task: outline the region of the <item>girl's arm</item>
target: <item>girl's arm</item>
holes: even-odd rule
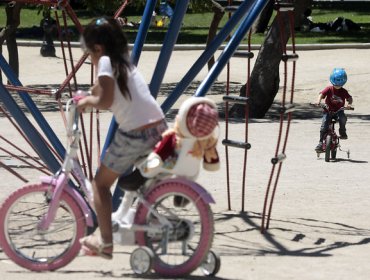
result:
[[[114,79],[108,76],[100,76],[98,79],[98,83],[94,85],[91,89],[92,95],[88,96],[84,98],[78,102],[77,106],[80,111],[84,111],[85,107],[93,107],[99,109],[109,109],[113,102],[114,96]]]

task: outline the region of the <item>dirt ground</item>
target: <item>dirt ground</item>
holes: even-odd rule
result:
[[[248,152],[245,195],[245,212],[241,212],[243,165],[243,155],[239,149],[229,148],[230,168],[230,181],[232,210],[228,211],[225,150],[220,142],[218,146],[221,158],[221,170],[216,172],[202,172],[198,181],[212,194],[216,201],[212,208],[214,213],[216,230],[213,249],[220,254],[222,265],[216,279],[308,279],[369,279],[370,238],[369,205],[370,190],[369,185],[370,174],[369,170],[370,150],[367,145],[370,139],[370,116],[369,112],[370,96],[367,89],[370,72],[369,64],[370,49],[339,49],[335,50],[297,51],[300,57],[297,63],[296,83],[294,100],[299,109],[293,115],[286,153],[287,157],[283,164],[273,207],[269,230],[264,234],[260,233],[262,207],[272,166],[270,161],[275,151],[279,125],[272,112],[263,120],[251,120],[249,127],[249,141],[253,147]],[[348,82],[345,86],[353,96],[355,111],[348,113],[348,140],[341,142],[343,150],[350,150],[350,159],[345,152],[339,152],[337,161],[325,162],[322,155],[319,159],[314,151],[319,136],[320,112],[307,106],[309,102],[316,100],[318,92],[327,85],[330,72],[334,67],[344,67],[348,74]],[[95,258],[79,257],[67,266],[55,272],[41,273],[28,272],[14,264],[0,251],[0,274],[2,279],[11,280],[19,278],[26,279],[94,279],[138,278],[132,273],[129,263],[129,254],[133,248],[116,246],[113,262]],[[58,85],[64,76],[62,60],[58,58],[40,58],[38,48],[22,47],[20,51],[21,59],[21,80],[24,85]],[[199,55],[199,51],[175,51],[163,82],[171,84],[179,81]],[[0,201],[24,183],[0,168],[1,188]],[[149,83],[158,56],[158,52],[144,52],[138,66]],[[235,57],[231,62],[231,80],[238,83],[245,81],[246,69],[245,60]],[[64,144],[65,140],[59,113],[48,110],[43,113]],[[239,120],[233,120],[229,126],[229,139],[243,140],[245,124]],[[1,135],[20,143],[16,132],[7,128],[7,119],[0,118]],[[20,168],[16,170],[34,183],[40,174],[27,168]],[[221,105],[222,88],[218,87],[208,95]],[[110,117],[109,113],[103,113],[101,122],[103,126],[102,135],[106,132]],[[81,70],[80,83],[88,82],[89,72]],[[198,269],[188,279],[203,279],[202,273]],[[197,82],[203,80],[207,73],[205,69],[196,77]],[[220,122],[221,140],[225,134],[225,121]],[[225,80],[225,70],[217,80],[221,85]],[[155,274],[143,279],[158,279]]]

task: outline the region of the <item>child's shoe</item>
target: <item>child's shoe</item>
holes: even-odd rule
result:
[[[316,153],[317,152],[321,152],[322,150],[322,146],[323,146],[322,142],[319,142],[317,146],[315,148]]]
[[[84,255],[91,256],[99,256],[105,259],[110,260],[113,258],[113,243],[104,243],[100,238],[95,235],[91,235],[83,237],[79,240],[81,245],[81,251]]]
[[[340,139],[344,140],[347,139],[348,139],[348,137],[346,133],[345,132],[341,134],[340,135]]]

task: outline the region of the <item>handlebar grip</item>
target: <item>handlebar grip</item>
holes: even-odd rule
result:
[[[78,103],[78,101],[86,97],[87,96],[91,95],[91,92],[90,91],[78,90],[73,93],[73,97],[72,97],[75,102]]]
[[[73,101],[76,103],[77,103],[82,99],[86,97],[83,95],[76,95],[72,97]]]

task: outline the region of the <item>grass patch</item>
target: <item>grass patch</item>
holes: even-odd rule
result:
[[[327,32],[323,33],[305,32],[296,32],[296,44],[303,44],[338,43],[365,43],[370,42],[370,25],[369,8],[353,9],[314,8],[312,12],[313,22],[326,22],[331,21],[340,16],[351,20],[359,24],[363,30],[356,32]],[[204,44],[207,38],[209,26],[213,16],[212,12],[202,14],[186,14],[181,32],[178,37],[178,44]],[[42,40],[42,30],[40,26],[42,15],[36,8],[23,8],[21,14],[21,24],[18,30],[18,38],[23,39]],[[146,43],[162,43],[168,28],[156,28],[154,27],[149,30]],[[84,11],[77,10],[76,13],[82,25],[86,25],[91,19],[96,17],[96,15],[92,15]],[[134,42],[137,32],[137,28],[124,28],[132,44]],[[264,35],[260,34],[252,35],[252,44],[259,44],[263,41]],[[68,20],[69,27],[74,35],[73,40],[78,40],[79,34],[72,24],[71,20]],[[0,9],[0,26],[4,26],[6,18],[4,9]],[[141,18],[140,16],[128,16],[129,21],[139,22]],[[220,26],[223,26],[227,20],[226,14]]]

